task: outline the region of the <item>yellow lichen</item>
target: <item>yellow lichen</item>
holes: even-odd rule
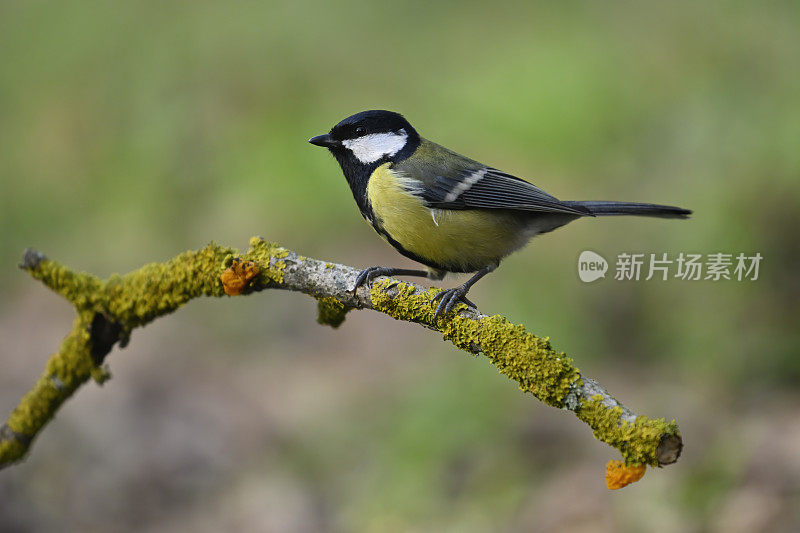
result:
[[[225,293],[219,274],[222,263],[231,255],[235,255],[235,251],[212,244],[196,251],[182,253],[173,259],[164,263],[152,263],[123,276],[112,275],[106,283],[103,292],[105,301],[103,307],[128,331],[157,317],[175,310],[193,298],[203,295],[214,296],[221,296]]]
[[[33,388],[22,399],[10,415],[7,422],[8,428],[25,441],[30,441],[47,421],[51,419],[58,407],[84,382],[88,379],[94,366],[90,355],[88,321],[89,312],[82,312],[75,320],[72,332],[65,338],[58,352],[49,359],[44,372],[39,378]],[[15,439],[4,442],[0,449],[0,465],[22,458],[26,449],[22,443]]]
[[[4,465],[10,462],[17,461],[21,459],[25,456],[27,449],[26,445],[15,439],[4,439],[0,441],[0,465]]]
[[[268,284],[269,282],[278,284],[283,283],[283,277],[286,263],[282,260],[289,256],[289,251],[281,247],[274,243],[269,242],[257,237],[250,238],[250,250],[245,254],[245,258],[252,260],[262,268],[262,271],[259,278]]]
[[[472,353],[479,351],[486,355],[499,371],[517,382],[523,391],[528,392],[549,405],[573,410],[579,418],[590,425],[596,438],[619,449],[628,465],[645,464],[658,465],[657,448],[664,435],[678,434],[676,422],[667,422],[663,419],[654,420],[640,415],[632,425],[620,420],[622,409],[618,407],[610,408],[603,404],[601,395],[582,403],[574,391],[582,384],[579,371],[573,364],[572,359],[552,348],[548,338],[538,337],[526,331],[523,326],[513,324],[501,316],[494,316],[476,320],[459,316],[458,311],[464,304],[459,304],[453,313],[434,321],[435,308],[429,302],[438,289],[430,289],[416,294],[413,286],[387,279],[374,282],[370,293],[373,306],[395,318],[435,326],[442,332],[444,338],[464,350]],[[386,293],[390,286],[393,294]]]
[[[75,272],[66,267],[48,259],[43,259],[35,268],[29,269],[29,273],[36,279],[40,280],[46,285],[69,301],[77,308],[84,308],[95,305],[100,297],[103,283],[100,279],[90,274]]]
[[[457,315],[464,304],[457,305],[455,311],[434,321],[435,307],[431,305],[431,300],[438,290],[432,289],[414,295],[415,287],[401,282],[391,289],[398,294],[393,298],[386,293],[386,288],[395,282],[387,278],[374,283],[371,292],[373,306],[397,319],[423,323],[436,326],[446,339],[462,349],[473,353],[479,351],[486,355],[499,371],[517,382],[523,391],[530,392],[549,405],[563,407],[565,398],[579,380],[579,371],[564,353],[553,350],[548,340],[527,332],[523,326],[513,324],[501,316],[487,317],[477,321]]]
[[[253,237],[248,252],[242,255],[235,250],[211,243],[203,249],[183,253],[168,262],[150,264],[123,276],[115,275],[104,281],[88,274],[74,272],[42,256],[24,266],[35,277],[72,302],[78,312],[73,330],[48,362],[44,373],[10,416],[7,425],[13,437],[0,440],[0,465],[19,459],[24,455],[28,444],[53,415],[63,401],[91,376],[101,380],[108,376],[105,370],[96,366],[91,354],[90,326],[97,312],[111,317],[121,330],[119,334],[120,344],[124,344],[133,329],[176,309],[191,299],[203,295],[220,297],[225,294],[225,286],[220,278],[221,271],[236,264],[248,266],[240,274],[255,290],[283,283],[288,261],[292,265],[298,258],[278,245]],[[486,317],[476,320],[461,316],[462,304],[446,317],[435,318],[431,300],[438,289],[417,292],[413,286],[386,279],[373,283],[370,294],[374,308],[397,319],[420,323],[439,329],[445,338],[465,351],[485,354],[501,373],[516,381],[520,388],[550,405],[575,411],[578,417],[592,427],[595,437],[619,449],[626,469],[635,472],[646,464],[656,465],[659,444],[679,436],[675,421],[655,420],[640,416],[632,423],[621,420],[622,407],[608,407],[600,394],[588,400],[581,396],[582,377],[570,358],[552,348],[548,338],[538,337],[500,316]],[[320,297],[318,321],[335,327],[342,323],[348,308],[336,298]],[[333,263],[325,263],[326,268],[335,268]]]
[[[51,356],[42,375],[10,415],[6,424],[11,436],[0,439],[0,465],[22,459],[30,442],[55,413],[61,404],[83,383],[91,377],[101,382],[109,377],[108,370],[96,365],[91,356],[92,341],[90,331],[93,317],[98,313],[111,317],[120,326],[119,338],[121,345],[126,342],[132,330],[162,315],[172,312],[193,298],[203,295],[220,297],[225,294],[219,273],[240,259],[245,267],[243,274],[250,283],[268,284],[282,283],[288,250],[254,237],[250,242],[252,248],[242,257],[235,250],[212,243],[200,250],[185,252],[166,262],[149,264],[123,276],[115,274],[105,281],[88,274],[75,272],[64,266],[40,256],[33,262],[24,262],[23,266],[32,276],[63,296],[74,305],[78,313],[72,332],[65,338],[58,352]],[[257,270],[262,271],[254,278],[250,275]]]
[[[347,313],[350,309],[337,299],[333,297],[322,297],[318,299],[318,311],[317,322],[324,325],[328,325],[334,328],[338,328],[344,321]]]
[[[653,419],[643,416],[637,417],[633,424],[621,419],[622,408],[618,406],[610,408],[604,404],[602,396],[596,395],[588,401],[584,401],[576,413],[579,419],[587,423],[592,429],[596,438],[620,450],[626,465],[633,466],[644,464],[658,466],[657,449],[664,435],[678,435],[677,425],[675,421],[667,422],[663,419]]]

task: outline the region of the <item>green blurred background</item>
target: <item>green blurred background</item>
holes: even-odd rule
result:
[[[797,531],[800,527],[800,391],[798,284],[800,209],[800,8],[796,2],[493,2],[263,2],[8,2],[0,3],[0,406],[8,413],[33,382],[71,324],[71,307],[15,268],[24,247],[33,246],[65,264],[107,277],[214,241],[244,248],[250,235],[261,235],[307,255],[353,265],[410,265],[364,225],[334,159],[305,142],[351,113],[374,107],[401,111],[429,139],[531,180],[560,198],[656,201],[695,209],[689,222],[624,218],[584,221],[542,237],[511,258],[470,294],[485,313],[501,313],[545,336],[638,413],[678,419],[686,446],[680,461],[619,492],[604,488],[604,463],[619,456],[571,415],[540,405],[481,358],[468,357],[428,331],[366,312],[353,312],[338,331],[315,324],[315,303],[308,297],[272,292],[244,298],[200,301],[135,333],[129,347],[108,357],[114,378],[101,388],[91,383],[70,400],[37,441],[27,462],[0,472],[0,530],[245,531]],[[575,259],[587,248],[612,260],[619,252],[760,252],[764,257],[758,282],[579,282]]]

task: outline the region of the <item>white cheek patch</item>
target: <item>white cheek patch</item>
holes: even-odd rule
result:
[[[342,144],[353,153],[356,158],[362,163],[367,164],[376,162],[386,156],[393,156],[405,146],[408,136],[403,129],[396,133],[392,132],[384,133],[370,134],[357,138],[342,141]]]

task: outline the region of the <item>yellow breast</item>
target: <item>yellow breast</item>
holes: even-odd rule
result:
[[[430,209],[412,194],[414,182],[393,172],[386,163],[374,171],[368,183],[367,194],[373,212],[376,229],[383,230],[406,250],[424,260],[430,266],[456,272],[471,272],[498,262],[504,257],[527,242],[523,221],[508,212],[500,210],[454,210]]]

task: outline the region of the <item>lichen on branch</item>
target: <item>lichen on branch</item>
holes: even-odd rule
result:
[[[107,280],[71,270],[29,249],[19,266],[72,303],[78,313],[73,327],[31,391],[26,394],[0,429],[0,468],[23,458],[37,435],[69,396],[91,377],[100,383],[109,376],[103,361],[114,344],[126,345],[132,331],[200,296],[244,295],[273,288],[302,292],[318,299],[318,321],[337,328],[351,309],[370,309],[441,332],[444,338],[468,353],[485,355],[499,371],[519,384],[520,389],[549,405],[571,411],[591,427],[596,438],[618,449],[626,467],[661,466],[677,461],[683,444],[675,422],[636,416],[593,380],[583,377],[571,358],[553,349],[548,338],[539,337],[499,316],[489,317],[461,303],[452,314],[436,319],[430,299],[439,291],[387,278],[378,278],[370,288],[351,289],[359,271],[354,268],[304,257],[260,238],[253,238],[245,254],[213,243],[197,251],[185,252],[166,262],[148,264],[126,275],[113,275]]]

